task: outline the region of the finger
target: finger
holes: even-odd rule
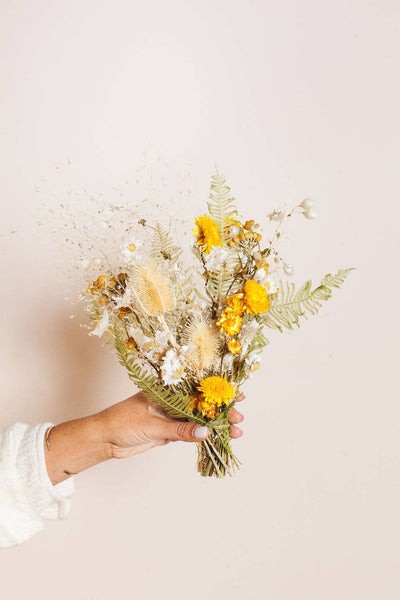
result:
[[[229,422],[234,424],[242,422],[244,419],[244,417],[242,413],[241,413],[233,407],[230,411],[229,414]]]
[[[239,428],[234,425],[231,425],[230,428],[230,434],[231,438],[235,439],[240,437],[243,435],[243,431]]]
[[[236,398],[236,402],[239,402],[245,399],[246,397],[244,393],[242,393]]]
[[[178,421],[171,422],[165,421],[162,426],[162,437],[171,441],[184,441],[191,442],[196,441],[198,442],[207,438],[209,431],[208,427],[195,424],[190,422]]]

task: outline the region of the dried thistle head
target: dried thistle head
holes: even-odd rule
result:
[[[217,361],[222,342],[218,329],[215,326],[208,318],[202,317],[192,317],[187,324],[182,335],[182,343],[190,347],[186,354],[186,360],[193,371],[199,376],[208,371],[214,366]]]
[[[132,271],[129,283],[133,295],[132,299],[137,301],[140,308],[146,315],[156,317],[161,316],[175,308],[176,304],[175,292],[172,283],[167,274],[165,274],[159,265],[155,261],[150,261],[142,265],[136,266]]]

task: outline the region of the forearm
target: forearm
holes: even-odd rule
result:
[[[49,477],[54,485],[92,466],[111,458],[111,449],[106,440],[106,425],[102,413],[96,414],[55,425],[51,430],[49,435],[50,451],[44,439],[44,443],[46,464]]]

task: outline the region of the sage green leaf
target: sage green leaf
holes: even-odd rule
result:
[[[280,282],[280,289],[277,296],[271,301],[271,305],[262,322],[267,326],[273,329],[293,329],[300,326],[300,317],[308,318],[309,315],[316,315],[323,302],[329,299],[332,293],[332,288],[339,288],[342,284],[353,268],[341,269],[334,275],[328,273],[322,280],[319,286],[313,289],[312,283],[309,279],[300,289],[296,291],[295,284],[287,281],[286,285]]]

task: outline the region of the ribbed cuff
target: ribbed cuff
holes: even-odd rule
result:
[[[23,437],[17,453],[16,465],[24,487],[26,505],[38,516],[44,519],[66,519],[72,502],[71,498],[75,490],[75,484],[73,476],[56,485],[52,484],[47,471],[44,447],[44,437],[47,430],[54,423],[46,422],[28,428]]]

